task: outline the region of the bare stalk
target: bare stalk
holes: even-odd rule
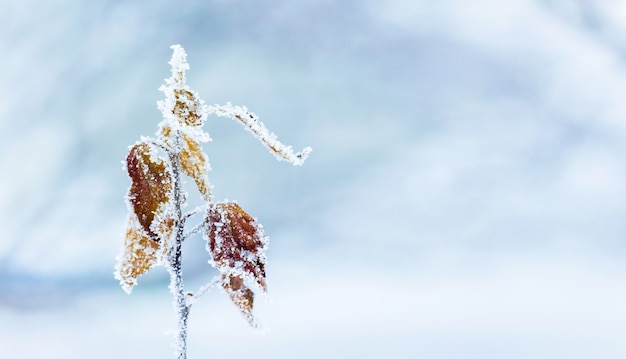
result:
[[[176,233],[175,241],[169,250],[168,256],[170,279],[170,289],[174,296],[174,305],[178,318],[178,322],[176,340],[176,351],[178,359],[186,359],[187,335],[187,324],[190,306],[187,303],[185,295],[182,273],[182,245],[184,237],[184,229],[185,219],[182,214],[182,190],[180,174],[181,170],[180,159],[180,154],[172,151],[168,154],[172,165],[174,180],[175,226]],[[180,134],[178,131],[175,136],[176,146],[173,148],[179,148],[178,144],[180,141]]]

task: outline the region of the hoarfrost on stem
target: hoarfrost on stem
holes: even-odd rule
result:
[[[215,105],[209,106],[208,113],[214,113],[218,116],[231,118],[239,122],[251,133],[279,160],[284,160],[290,162],[294,165],[302,165],[308,156],[312,151],[312,147],[306,147],[300,152],[294,153],[292,147],[284,145],[278,140],[276,135],[268,130],[255,114],[250,111],[244,106],[233,106],[229,101],[224,105]]]

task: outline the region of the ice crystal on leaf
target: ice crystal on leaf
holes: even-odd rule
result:
[[[211,263],[223,273],[229,276],[235,276],[247,279],[257,284],[260,289],[266,292],[265,269],[266,258],[265,253],[269,240],[265,235],[261,225],[235,202],[213,203],[208,209],[206,218],[207,226],[206,234],[207,244],[207,249],[212,255]]]
[[[173,187],[171,171],[163,158],[153,158],[151,145],[141,142],[131,148],[126,160],[128,174],[132,181],[127,198],[139,222],[152,239],[159,241],[159,236],[151,228],[156,215],[166,212],[171,205]]]
[[[132,181],[127,198],[130,211],[124,246],[124,253],[119,256],[115,276],[120,282],[125,291],[130,292],[136,283],[137,277],[149,270],[153,265],[159,263],[174,228],[174,221],[171,213],[172,209],[173,187],[171,172],[167,166],[165,160],[154,156],[154,150],[148,143],[140,142],[132,146],[126,159],[127,172]]]
[[[265,293],[267,289],[265,268],[266,258],[265,253],[269,241],[264,233],[261,225],[235,202],[222,202],[211,204],[207,212],[205,220],[207,224],[205,235],[207,242],[207,249],[212,257],[211,264],[221,271],[222,286],[233,302],[252,326],[257,327],[257,324],[252,313],[254,294],[245,284],[244,279],[254,283]]]
[[[134,214],[130,214],[125,237],[123,253],[118,256],[118,263],[116,266],[115,278],[120,281],[121,286],[127,293],[131,292],[133,287],[137,284],[137,278],[155,265],[161,262],[167,243],[162,241],[158,242],[152,239],[148,233],[143,228]]]
[[[228,295],[233,303],[237,306],[248,322],[253,327],[258,327],[256,320],[252,313],[254,298],[254,293],[252,290],[245,286],[243,278],[237,275],[230,275],[222,274],[222,286]]]
[[[261,225],[234,201],[213,202],[207,174],[211,166],[200,143],[211,141],[210,137],[202,128],[209,114],[236,119],[278,158],[300,166],[312,150],[308,147],[295,154],[291,147],[283,144],[246,108],[228,104],[208,107],[184,82],[188,66],[184,49],[179,45],[172,45],[173,53],[170,61],[171,75],[159,89],[166,97],[156,103],[163,116],[155,138],[143,138],[131,147],[126,158],[126,170],[131,182],[126,199],[129,209],[128,222],[121,254],[117,258],[115,277],[126,292],[130,293],[138,277],[156,265],[164,265],[170,274],[170,288],[174,298],[174,306],[178,315],[178,328],[176,340],[177,359],[186,359],[187,320],[191,305],[213,285],[220,285],[251,325],[258,327],[252,312],[255,294],[245,283],[251,283],[263,292],[267,291],[265,267],[268,242]],[[220,275],[194,293],[184,290],[182,271],[182,242],[198,232],[204,233],[210,258],[209,262],[220,271]],[[183,174],[191,178],[206,203],[195,210],[183,213],[187,195],[183,189],[181,178]],[[204,213],[206,218],[190,230],[185,228],[187,219],[199,213]]]

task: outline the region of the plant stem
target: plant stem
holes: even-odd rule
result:
[[[186,359],[187,326],[188,315],[190,309],[186,301],[183,283],[181,265],[182,243],[177,239],[176,243],[171,253],[170,262],[170,272],[171,282],[170,287],[175,297],[174,304],[178,317],[178,322],[176,340],[176,350],[178,359]]]
[[[181,170],[179,150],[174,150],[169,153],[170,160],[172,165],[174,180],[174,196],[176,232],[175,241],[169,251],[168,255],[170,278],[170,289],[174,297],[174,306],[178,316],[178,321],[176,341],[176,347],[177,359],[186,359],[187,327],[187,323],[190,306],[188,304],[185,295],[182,274],[182,244],[184,237],[184,229],[185,219],[182,214],[182,187],[180,175]],[[177,132],[175,138],[175,149],[179,149],[180,137],[180,132]]]

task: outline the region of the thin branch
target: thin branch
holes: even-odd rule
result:
[[[203,221],[190,230],[189,232],[184,234],[182,238],[183,242],[186,239],[199,232],[206,227],[207,224],[206,221]]]
[[[198,299],[212,288],[219,284],[221,280],[220,276],[215,276],[210,282],[203,286],[198,289],[195,293],[189,292],[187,294],[188,297],[187,302],[189,306],[190,306],[198,300]]]
[[[162,141],[158,140],[148,137],[141,136],[141,141],[151,144],[163,150],[169,156],[171,153],[171,149]]]
[[[224,106],[217,105],[209,106],[209,112],[215,113],[217,116],[226,117],[237,120],[250,132],[279,160],[285,160],[295,165],[302,165],[312,150],[311,147],[306,147],[300,152],[294,153],[291,146],[286,146],[278,140],[276,135],[268,130],[255,114],[249,111],[246,107],[234,106],[229,102]]]
[[[204,210],[206,210],[208,203],[203,205],[198,206],[184,214],[184,218],[187,219],[191,217]]]
[[[187,359],[187,323],[189,312],[189,306],[187,302],[184,290],[182,267],[182,242],[184,238],[184,227],[185,219],[182,214],[183,194],[180,177],[180,155],[170,150],[169,154],[175,181],[174,195],[176,224],[176,235],[175,242],[168,252],[168,270],[170,273],[170,289],[175,298],[174,302],[174,306],[178,316],[178,331],[176,340],[177,359]],[[180,138],[180,132],[175,135],[175,148],[179,148]]]

